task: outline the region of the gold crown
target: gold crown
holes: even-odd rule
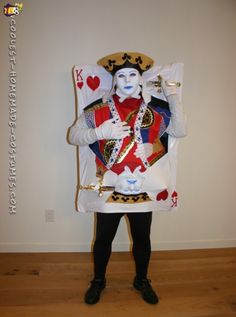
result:
[[[117,72],[116,71],[122,68],[134,68],[138,70],[141,74],[145,71],[146,71],[152,67],[154,63],[153,59],[141,53],[135,52],[120,52],[112,54],[111,54],[104,57],[99,60],[98,60],[97,64],[104,67],[105,69],[113,75]]]

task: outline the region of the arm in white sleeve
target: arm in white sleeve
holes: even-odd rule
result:
[[[77,120],[74,125],[70,128],[69,135],[69,142],[74,145],[86,145],[94,143],[96,140],[97,142],[97,136],[95,132],[95,129],[91,128],[87,128],[89,127],[87,126],[84,114],[82,114]]]
[[[177,138],[183,137],[187,135],[186,126],[186,118],[183,110],[183,106],[181,102],[180,102],[177,94],[172,94],[168,96],[167,97],[167,101],[168,101],[171,114],[171,117],[170,122],[167,128],[166,132],[170,135]]]
[[[75,123],[70,129],[69,134],[69,143],[76,145],[86,145],[91,144],[98,140],[111,139],[122,139],[125,137],[130,135],[130,128],[125,121],[119,122],[114,123],[114,119],[109,119],[103,122],[99,127],[94,128],[88,128],[84,114],[82,114]]]

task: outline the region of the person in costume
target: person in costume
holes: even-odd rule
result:
[[[175,85],[170,86],[162,79],[162,86],[167,102],[149,95],[145,85],[142,81],[142,73],[153,66],[154,61],[146,55],[135,52],[120,52],[104,57],[97,62],[113,75],[113,83],[112,90],[106,98],[100,99],[85,107],[84,112],[70,129],[69,138],[71,144],[82,146],[89,146],[95,155],[97,177],[103,178],[107,171],[112,171],[117,177],[114,191],[108,201],[111,202],[121,200],[123,204],[132,202],[132,212],[126,212],[126,209],[115,212],[97,212],[96,236],[93,250],[94,258],[94,277],[85,295],[85,303],[90,304],[98,303],[102,291],[106,286],[106,269],[111,253],[112,242],[115,236],[121,218],[126,214],[129,221],[133,243],[133,252],[135,263],[136,273],[133,283],[134,288],[140,292],[144,300],[150,304],[156,304],[159,300],[156,293],[151,286],[151,282],[148,278],[148,269],[151,253],[151,247],[150,234],[152,218],[152,210],[139,210],[140,203],[148,201],[149,197],[142,189],[145,171],[162,157],[168,150],[168,135],[178,138],[186,135],[185,122],[182,105],[178,99]]]

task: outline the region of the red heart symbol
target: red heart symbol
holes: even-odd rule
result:
[[[167,190],[163,190],[163,191],[157,194],[156,200],[158,201],[162,200],[166,200],[168,197],[168,191]]]
[[[178,195],[179,194],[175,191],[174,191],[171,196],[173,198],[177,197]]]
[[[88,76],[86,82],[87,80],[87,83],[88,87],[94,91],[98,88],[100,84],[100,80],[99,77],[95,76],[96,77]]]
[[[83,81],[78,81],[77,83],[77,87],[81,89],[83,86]]]

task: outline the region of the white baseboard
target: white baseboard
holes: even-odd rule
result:
[[[0,253],[7,252],[5,253],[16,252],[78,252],[90,252],[92,247],[90,243],[67,244],[63,243],[59,244],[41,243],[0,243]],[[165,250],[172,250],[195,249],[220,248],[236,247],[236,239],[230,239],[226,240],[204,240],[182,241],[152,241],[152,251]],[[114,243],[112,247],[113,251],[130,251],[131,247],[130,243]]]
[[[236,247],[236,239],[225,239],[223,240],[202,240],[182,241],[167,241],[155,242],[155,240],[152,244],[152,249],[155,250],[174,250],[195,249],[200,249],[223,248]]]

